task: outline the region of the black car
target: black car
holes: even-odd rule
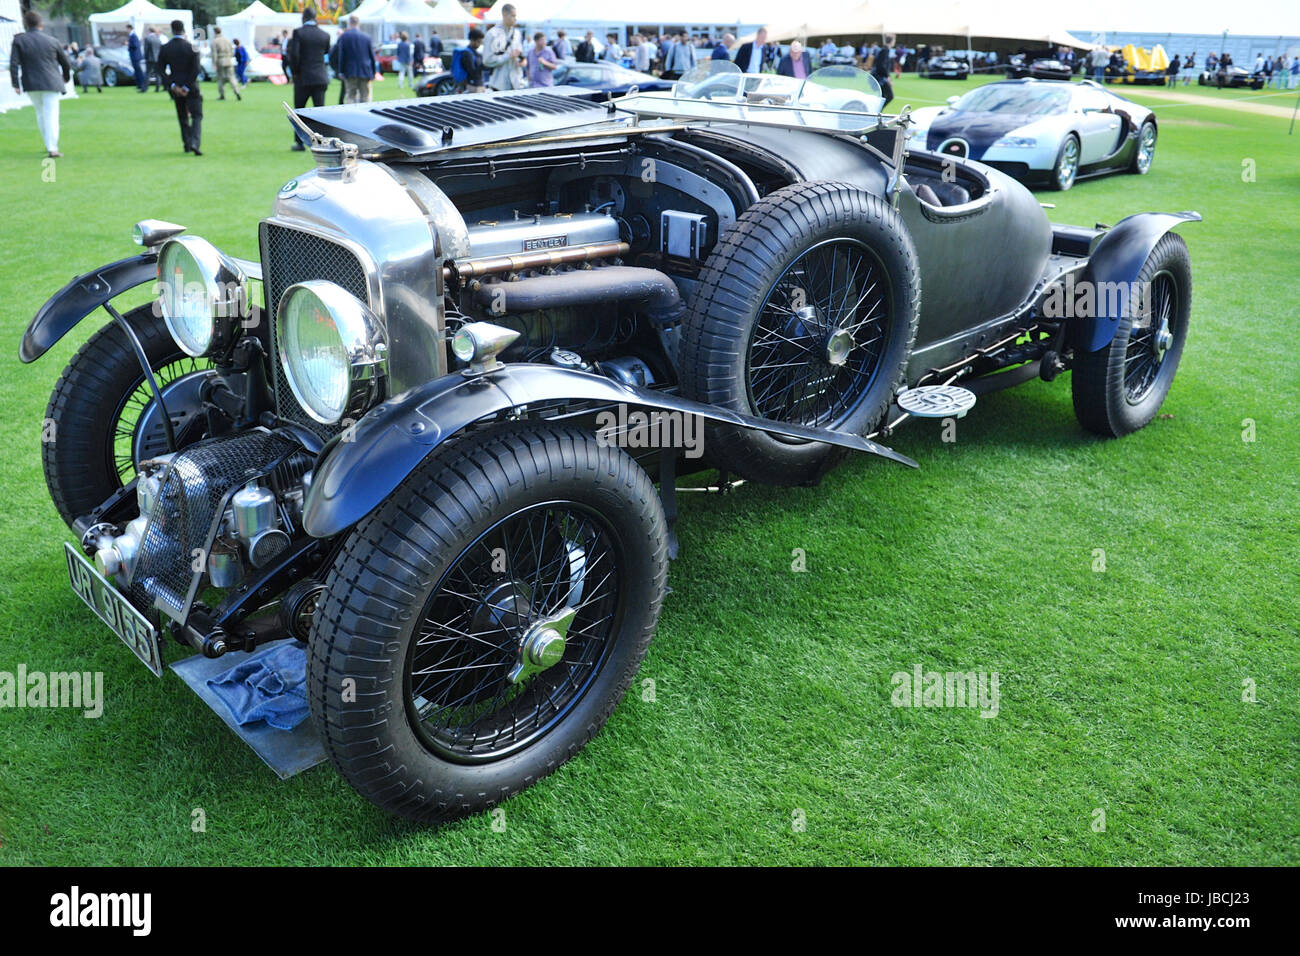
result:
[[[967,61],[948,55],[936,55],[920,64],[917,71],[920,78],[940,78],[966,80],[970,74],[970,67]]]
[[[1198,75],[1198,85],[1205,86],[1240,88],[1248,88],[1254,90],[1262,89],[1265,83],[1264,76],[1257,74],[1253,74],[1243,68],[1233,65],[1214,71],[1204,71]]]
[[[361,794],[386,810],[427,822],[487,809],[557,770],[595,736],[634,680],[654,635],[677,547],[677,477],[713,467],[756,483],[811,487],[851,451],[908,468],[918,464],[879,443],[908,419],[962,417],[981,394],[1066,372],[1080,426],[1098,435],[1122,436],[1153,421],[1173,382],[1189,325],[1193,275],[1179,227],[1198,214],[1135,213],[1110,227],[1053,224],[1030,191],[988,165],[906,148],[907,118],[880,115],[881,90],[871,77],[839,66],[807,77],[747,76],[727,62],[732,95],[690,73],[673,89],[604,101],[599,94],[563,88],[299,109],[292,115],[314,162],[278,188],[271,210],[247,209],[260,258],[240,260],[178,224],[143,219],[136,227],[137,253],[76,276],[42,306],[23,336],[19,358],[32,363],[102,305],[109,318],[71,359],[55,384],[39,443],[48,490],[73,539],[61,543],[71,589],[156,677],[164,677],[163,639],[201,660],[271,646],[302,653],[306,705],[323,753]],[[213,754],[213,793],[223,786],[211,732],[160,692],[167,719],[143,750],[183,737]],[[223,224],[229,199],[216,181],[198,185]],[[1068,445],[1046,452],[1093,467],[1094,453]],[[1018,410],[1024,430],[1045,407],[1037,398]],[[109,659],[96,648],[70,647],[77,661]],[[204,760],[170,742],[164,759]],[[225,786],[262,786],[243,774]]]
[[[1038,58],[1032,59],[1019,55],[1010,57],[1006,75],[1014,79],[1026,78],[1060,80],[1069,80],[1073,74],[1073,67],[1054,58]]]
[[[623,95],[635,88],[641,91],[664,91],[672,88],[673,83],[611,63],[604,62],[588,63],[565,61],[554,72],[554,87],[569,86],[615,95]],[[423,97],[448,95],[455,92],[456,82],[450,72],[438,72],[423,80],[416,88],[417,95]]]

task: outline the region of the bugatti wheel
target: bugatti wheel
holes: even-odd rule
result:
[[[1051,181],[1053,188],[1062,191],[1069,190],[1074,183],[1078,171],[1080,155],[1080,142],[1074,134],[1068,134],[1060,147],[1056,161],[1052,170]]]
[[[666,535],[662,508],[648,475],[625,453],[577,430],[550,426],[513,425],[468,436],[435,453],[384,505],[351,533],[330,571],[309,639],[308,689],[313,718],[333,764],[358,791],[380,807],[425,822],[487,809],[553,771],[584,747],[618,704],[647,652],[665,591]]]
[[[867,435],[884,415],[903,376],[915,332],[920,291],[916,255],[905,225],[889,203],[857,186],[814,181],[778,189],[750,207],[710,255],[684,326],[679,361],[683,392],[691,398],[769,419]],[[805,484],[816,480],[841,457],[829,446],[779,438],[760,432],[719,425],[705,435],[710,460],[751,480],[778,485]]]
[[[1153,419],[1171,388],[1185,342],[1190,312],[1192,285],[1189,257],[1182,237],[1170,232],[1159,241],[1144,264],[1137,283],[1142,292],[1139,303],[1130,302],[1111,342],[1099,351],[1078,355],[1072,377],[1072,394],[1076,416],[1084,428],[1102,436],[1118,437],[1140,429]]]
[[[115,322],[98,330],[73,357],[56,384],[47,408],[42,440],[42,457],[47,487],[60,515],[67,524],[88,513],[133,478],[137,463],[167,451],[165,430],[151,390],[129,338]],[[206,359],[194,359],[180,350],[150,303],[124,315],[147,357],[176,433],[181,435],[199,410],[197,388],[210,364]]]
[[[1139,175],[1144,175],[1149,172],[1154,159],[1154,155],[1156,147],[1157,133],[1155,125],[1149,120],[1142,124],[1138,136],[1137,146],[1132,165],[1130,170]]]

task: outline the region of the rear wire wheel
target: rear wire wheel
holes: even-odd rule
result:
[[[921,283],[914,248],[899,214],[885,200],[855,185],[812,181],[777,189],[748,209],[710,254],[684,327],[678,362],[684,394],[691,398],[758,417],[865,435],[879,424],[903,378],[916,328]],[[757,482],[781,485],[815,483],[842,455],[826,444],[781,438],[762,432],[721,425],[710,427],[706,437],[708,457],[718,465]]]
[[[1111,341],[1099,351],[1078,354],[1072,375],[1072,394],[1076,417],[1086,430],[1108,437],[1119,437],[1142,428],[1154,418],[1170,390],[1183,350],[1189,323],[1192,288],[1190,260],[1182,237],[1170,232],[1161,238],[1144,263],[1136,285],[1142,290],[1139,302],[1129,302]]]

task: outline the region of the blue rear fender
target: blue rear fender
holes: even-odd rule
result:
[[[1070,321],[1068,342],[1078,351],[1094,352],[1108,345],[1114,336],[1145,262],[1161,238],[1174,227],[1183,223],[1201,221],[1201,215],[1196,212],[1175,213],[1140,213],[1127,217],[1101,236],[1093,249],[1081,281],[1089,282],[1093,305],[1088,314]]]

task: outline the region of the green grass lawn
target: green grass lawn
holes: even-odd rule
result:
[[[1111,224],[1133,211],[1198,209],[1206,222],[1184,226],[1196,280],[1192,324],[1180,372],[1160,418],[1120,441],[1093,440],[1075,425],[1067,377],[985,397],[946,444],[936,422],[909,425],[890,442],[922,465],[914,472],[860,456],[813,489],[742,488],[727,496],[683,496],[681,546],[658,635],[637,685],[590,748],[550,778],[504,805],[503,830],[486,814],[435,830],[392,820],[357,796],[328,765],[281,783],[175,676],[155,680],[68,590],[61,544],[68,536],[45,492],[40,463],[41,420],[60,368],[100,322],[93,316],[33,367],[17,362],[19,335],[39,305],[76,273],[128,254],[131,222],[148,216],[178,221],[237,256],[256,257],[256,227],[281,184],[303,169],[279,103],[287,91],[261,83],[241,102],[219,102],[207,86],[203,158],[184,155],[166,97],[119,89],[63,103],[63,158],[47,182],[31,110],[0,115],[0,304],[0,488],[0,669],[103,671],[107,704],[98,721],[69,710],[0,710],[0,864],[502,863],[1271,864],[1300,862],[1300,666],[1297,557],[1300,552],[1300,449],[1296,325],[1300,238],[1300,142],[1283,119],[1208,106],[1163,106],[1156,163],[1149,177],[1112,176],[1041,196],[1055,221]],[[1000,710],[993,720],[962,710],[893,708],[891,674],[922,668],[1000,673]],[[971,84],[906,78],[896,104],[931,105]],[[795,548],[806,552],[807,572],[790,570]],[[194,809],[204,810],[207,832],[192,832]]]

